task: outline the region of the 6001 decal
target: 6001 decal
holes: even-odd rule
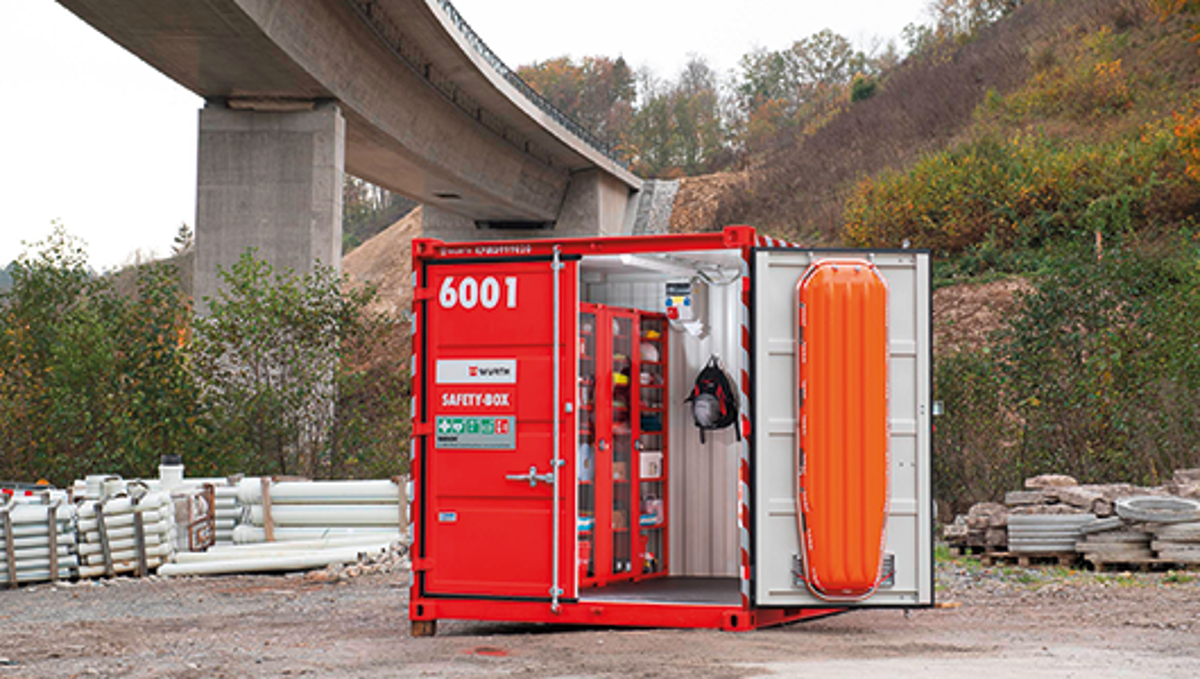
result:
[[[500,304],[502,294],[501,285],[496,277],[488,276],[480,281],[471,276],[463,277],[456,285],[454,276],[447,276],[441,286],[438,297],[440,305],[447,310],[459,305],[465,309],[472,309],[479,306],[485,309],[494,309]],[[503,295],[506,308],[513,309],[517,303],[517,277],[509,276],[503,279]]]

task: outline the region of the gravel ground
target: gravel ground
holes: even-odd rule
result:
[[[303,577],[231,577],[200,579],[119,579],[105,584],[45,585],[0,592],[0,677],[242,677],[319,676],[359,677],[518,674],[522,676],[713,676],[926,677],[973,671],[989,677],[1196,677],[1200,672],[1200,576],[1196,574],[1098,574],[1057,569],[983,568],[968,558],[940,563],[937,589],[944,607],[913,612],[870,610],[746,634],[688,630],[630,630],[442,621],[435,639],[410,639],[405,613],[407,573],[375,574],[326,583]]]

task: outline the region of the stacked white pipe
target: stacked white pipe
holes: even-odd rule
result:
[[[165,576],[211,575],[294,571],[320,568],[334,564],[346,564],[356,562],[363,556],[384,553],[397,540],[382,533],[337,538],[273,543],[259,543],[212,547],[205,552],[179,552],[174,555],[173,562],[162,565],[157,573]]]
[[[242,477],[184,478],[184,466],[177,456],[163,456],[163,462],[160,466],[160,477],[156,479],[144,479],[136,480],[151,490],[164,490],[174,494],[199,493],[205,485],[213,485],[215,494],[215,537],[217,546],[233,544],[233,531],[241,517],[242,509],[237,500],[237,490],[236,481]],[[87,496],[87,480],[75,480],[73,488],[74,497],[78,498]],[[103,478],[102,474],[95,478]]]
[[[210,485],[214,490],[216,497],[214,504],[216,536],[216,545],[233,545],[233,530],[241,519],[241,506],[238,502],[238,486],[228,479],[212,479],[186,479],[178,486],[172,488],[172,493],[199,493],[205,485]]]
[[[235,480],[241,478],[185,478],[183,462],[178,456],[164,455],[159,468],[160,474],[157,487],[163,490],[179,493],[192,493],[200,491],[205,485],[213,485],[215,493],[215,536],[217,545],[226,545],[233,544],[233,531],[240,519],[242,510],[237,498],[237,486]]]
[[[68,501],[64,491],[45,491],[32,498],[19,498],[0,508],[0,585],[12,586],[49,581],[55,578],[62,580],[73,578],[78,573],[79,559],[76,550],[75,508]]]
[[[400,541],[401,527],[407,524],[407,508],[401,486],[393,480],[336,481],[290,481],[276,482],[258,479],[243,479],[238,485],[238,500],[243,506],[242,524],[234,529],[233,537],[236,544],[250,544],[266,542],[288,542],[354,538],[361,538]]]
[[[117,477],[89,477],[85,495],[78,508],[79,555],[81,562],[78,575],[84,579],[139,572],[143,555],[146,569],[143,575],[148,574],[168,559],[175,552],[176,534],[173,505],[170,493],[162,490],[152,490],[143,482],[127,482]],[[141,519],[142,533],[140,549],[137,534],[137,517]]]
[[[275,482],[269,479],[248,478],[238,482],[238,502],[243,505],[242,523],[233,530],[234,546],[216,546],[203,553],[177,553],[170,564],[163,565],[158,572],[169,576],[295,571],[356,562],[364,555],[383,553],[401,538],[401,512],[407,510],[400,487],[392,481],[293,481]]]

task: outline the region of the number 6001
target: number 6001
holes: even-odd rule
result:
[[[460,304],[464,309],[471,309],[480,306],[485,309],[495,309],[499,303],[501,295],[501,286],[497,278],[489,276],[479,281],[470,276],[463,277],[455,286],[455,277],[449,276],[443,280],[438,297],[441,307],[448,309]],[[504,277],[505,306],[511,309],[516,307],[517,299],[517,277]]]

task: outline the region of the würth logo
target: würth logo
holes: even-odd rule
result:
[[[513,359],[437,359],[436,378],[438,384],[516,384],[517,361]]]

